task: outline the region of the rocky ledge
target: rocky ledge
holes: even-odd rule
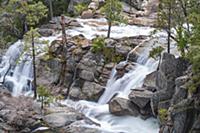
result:
[[[109,78],[111,71],[115,64],[115,62],[111,59],[113,51],[115,51],[115,55],[121,59],[119,60],[125,60],[128,53],[140,43],[148,37],[146,36],[127,37],[119,39],[105,39],[105,49],[109,51],[105,54],[101,54],[93,52],[92,47],[91,41],[86,39],[83,35],[79,35],[74,37],[68,37],[67,52],[67,64],[65,76],[65,82],[63,86],[58,86],[59,76],[61,72],[61,67],[62,65],[59,59],[59,55],[61,54],[60,49],[60,41],[58,40],[52,42],[50,49],[52,57],[44,56],[38,60],[37,75],[38,73],[38,84],[46,86],[51,90],[52,94],[57,95],[63,95],[64,97],[68,96],[74,100],[86,100],[97,101],[104,91],[106,83]],[[135,61],[137,58],[137,54],[133,53],[129,55],[129,61]],[[130,68],[131,64],[128,65],[126,72]]]
[[[81,127],[81,125],[89,124],[92,125],[97,125],[82,114],[76,111],[72,108],[55,103],[51,106],[47,106],[42,110],[41,111],[40,104],[31,98],[26,97],[22,96],[18,97],[12,97],[10,93],[10,92],[7,91],[1,88],[0,93],[0,132],[2,133],[6,132],[13,133],[39,133],[44,132],[53,133],[57,132],[78,133],[96,133],[100,132],[100,131],[96,129],[92,129],[85,127]]]
[[[172,54],[164,53],[161,64],[159,70],[148,75],[147,75],[142,88],[133,89],[129,96],[129,99],[124,99],[115,97],[111,100],[109,104],[109,108],[111,113],[118,116],[125,115],[140,116],[144,119],[151,117],[157,117],[159,121],[161,126],[160,133],[169,133],[173,132],[178,133],[186,133],[190,132],[192,133],[196,133],[200,132],[200,128],[198,124],[199,122],[199,113],[200,107],[199,96],[199,92],[192,94],[188,92],[187,87],[187,82],[189,81],[191,74],[191,67],[188,62],[184,59],[180,58],[175,58]]]

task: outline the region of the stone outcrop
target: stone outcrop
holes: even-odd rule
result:
[[[49,55],[42,56],[38,63],[37,71],[38,77],[38,84],[46,86],[51,90],[52,94],[57,95],[62,95],[66,97],[67,95],[71,98],[75,100],[87,100],[98,101],[99,97],[104,93],[106,83],[110,76],[111,71],[114,66],[114,62],[106,62],[104,55],[92,52],[91,47],[91,41],[86,39],[83,35],[80,35],[72,37],[68,37],[68,42],[66,50],[67,56],[68,57],[67,62],[67,70],[65,76],[65,82],[63,86],[57,86],[59,79],[59,75],[61,72],[61,67],[62,65],[58,57],[60,56],[61,47],[62,45],[60,41],[58,40],[53,41],[49,50]],[[146,36],[137,36],[135,37],[126,38],[118,39],[106,39],[106,47],[111,48],[116,48],[113,46],[117,46],[115,52],[119,55],[125,60],[126,57],[129,51],[135,47],[139,43],[143,40],[147,38]],[[134,64],[129,63],[124,69],[124,71],[121,75],[122,77],[124,72],[125,73],[134,67]],[[137,56],[134,56],[134,54],[130,54],[129,60],[134,61],[137,59]],[[120,66],[117,67],[120,69]]]
[[[29,98],[21,96],[17,98],[11,96],[10,92],[7,91],[1,88],[0,91],[0,132],[24,132],[24,133],[33,131],[36,128],[43,125],[42,122],[39,121],[42,120],[42,116],[40,115],[40,111],[39,107],[35,104],[32,98]]]
[[[143,9],[142,5],[145,0],[122,0],[131,6],[137,9],[138,10],[142,10]]]
[[[110,113],[111,113],[118,116],[130,115],[135,116],[135,117],[139,115],[139,107],[138,109],[137,105],[135,105],[129,100],[121,98],[116,98],[118,97],[114,98],[109,102],[109,109]]]

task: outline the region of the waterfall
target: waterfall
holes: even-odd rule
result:
[[[24,48],[24,42],[20,40],[10,46],[5,55],[3,56],[2,61],[0,65],[0,82],[2,83],[4,79],[4,81],[3,85],[10,91],[11,91],[13,96],[26,95],[33,95],[32,90],[33,74],[32,57],[31,48],[26,51],[23,52]],[[59,36],[60,35],[55,35],[57,36],[49,37],[43,37],[39,39],[42,41],[48,41],[48,44],[35,44],[35,47],[37,55],[44,53],[44,51],[48,45],[49,44]]]
[[[144,55],[142,55],[138,58],[137,62],[134,67],[136,67],[132,70],[130,70],[130,72],[125,74],[122,78],[118,79],[115,78],[116,71],[114,67],[114,69],[115,73],[113,74],[112,75],[108,82],[106,86],[106,89],[104,93],[100,98],[98,102],[98,103],[103,104],[104,104],[108,103],[111,98],[116,94],[118,94],[118,96],[128,99],[128,95],[131,91],[131,89],[133,89],[137,87],[141,87],[146,76],[148,74],[156,70],[157,62],[152,60],[153,59],[148,59],[148,57],[144,57]],[[143,64],[144,62],[144,66]]]
[[[66,100],[61,103],[68,106],[69,106],[73,108],[86,115],[87,117],[100,126],[94,125],[81,125],[92,128],[96,128],[102,131],[102,133],[156,133],[159,131],[159,127],[157,122],[156,119],[150,118],[146,120],[142,120],[140,117],[122,116],[124,117],[115,116],[109,113],[109,109],[108,102],[115,94],[119,94],[116,96],[128,99],[128,94],[132,91],[130,90],[142,86],[144,79],[146,75],[156,70],[158,63],[158,62],[152,59],[149,59],[148,56],[149,49],[145,50],[141,54],[135,64],[134,68],[127,73],[121,78],[120,79],[116,79],[116,68],[114,67],[111,73],[110,78],[107,83],[106,90],[99,100],[98,103],[91,102],[83,100],[75,102],[70,100]],[[127,61],[123,62],[121,63],[127,63]]]
[[[159,128],[157,123],[155,119],[151,118],[147,120],[143,120],[139,117],[125,116],[121,117],[110,115],[107,103],[116,93],[118,97],[128,98],[128,95],[132,89],[136,88],[141,86],[146,75],[156,69],[156,63],[153,59],[148,59],[148,51],[143,51],[139,57],[132,70],[127,73],[121,78],[117,79],[116,76],[116,70],[114,67],[111,73],[110,78],[107,83],[106,90],[100,99],[98,103],[91,102],[83,100],[76,102],[69,100],[62,101],[62,104],[70,106],[86,115],[90,119],[101,126],[91,125],[79,125],[82,126],[86,126],[99,129],[103,131],[103,133],[157,133]],[[24,93],[28,93],[32,94],[32,89],[31,82],[33,81],[32,66],[32,60],[31,56],[27,53],[23,54],[19,62],[18,60],[23,50],[23,41],[18,41],[10,47],[4,57],[0,65],[0,76],[1,82],[5,74],[9,69],[8,75],[6,76],[4,85],[12,91],[14,96],[20,95]],[[105,19],[91,19],[87,20],[77,19],[80,23],[82,27],[76,27],[71,29],[67,29],[66,32],[69,35],[73,36],[77,35],[82,34],[88,39],[92,39],[97,35],[106,35],[107,26]],[[146,27],[142,27],[126,25],[122,25],[118,26],[113,26],[111,36],[114,38],[119,38],[132,36],[145,35],[149,35],[155,28]],[[57,38],[62,34],[58,34],[50,37],[46,37],[39,38],[42,40],[48,40],[50,44],[54,40],[59,39]],[[46,46],[41,44],[36,46],[37,53],[42,53]],[[10,65],[12,66],[9,71]]]

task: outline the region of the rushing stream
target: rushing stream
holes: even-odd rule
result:
[[[106,87],[106,90],[97,103],[86,101],[82,101],[74,102],[70,100],[66,100],[61,103],[70,106],[83,113],[92,120],[101,126],[89,125],[84,125],[100,129],[105,133],[157,133],[159,128],[156,119],[152,118],[143,121],[140,117],[136,117],[126,116],[120,117],[114,116],[109,113],[108,106],[107,102],[117,93],[119,97],[128,98],[128,95],[132,89],[142,86],[145,76],[156,69],[157,65],[157,62],[151,59],[148,59],[148,55],[149,49],[144,49],[134,66],[133,70],[125,74],[121,79],[117,79],[115,77],[116,72],[114,68]],[[23,42],[19,40],[9,48],[7,52],[3,58],[0,67],[0,76],[1,82],[5,80],[4,84],[8,89],[12,91],[14,96],[17,96],[23,94],[32,94],[32,88],[31,83],[33,79],[32,68],[32,59],[30,55],[28,55],[32,52],[27,52],[21,55],[23,48]],[[72,36],[80,34],[83,34],[86,38],[91,39],[98,35],[106,35],[107,28],[105,19],[92,19],[88,20],[76,19],[81,23],[82,27],[78,27],[71,29],[66,30],[68,34]],[[111,37],[115,38],[119,38],[133,36],[144,35],[148,35],[155,29],[147,27],[142,27],[126,25],[121,25],[119,26],[112,26],[112,32]],[[60,36],[60,34],[50,37],[45,37],[39,39],[43,40],[48,40],[50,44],[54,40]],[[41,51],[45,49],[45,44],[36,44],[37,50]],[[7,74],[6,78],[3,76]]]

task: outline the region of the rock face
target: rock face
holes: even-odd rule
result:
[[[198,120],[199,112],[199,106],[195,106],[195,102],[199,101],[199,96],[196,96],[188,94],[187,85],[186,85],[189,79],[190,79],[191,72],[189,69],[189,65],[187,61],[181,58],[176,58],[172,55],[165,53],[163,56],[162,62],[159,71],[153,74],[148,75],[146,80],[145,81],[143,86],[147,88],[149,88],[149,86],[156,88],[155,92],[153,94],[150,99],[151,103],[150,103],[153,114],[159,118],[161,126],[160,131],[160,133],[169,133],[173,132],[178,133],[199,132],[199,128],[196,124]],[[147,103],[147,101],[141,100],[139,102]],[[164,114],[163,110],[166,110],[166,114]],[[149,80],[152,78],[148,78],[151,77],[155,80]],[[143,91],[142,94],[146,94]]]
[[[145,0],[122,0],[127,3],[131,6],[139,10],[142,10],[142,5]]]
[[[73,123],[74,122],[85,119],[85,116],[83,114],[79,113],[73,109],[68,107],[56,107],[52,108],[47,108],[47,110],[48,114],[43,117],[45,118],[43,118],[45,122],[46,123],[47,123],[49,127],[54,128],[59,128],[67,126]]]
[[[62,64],[58,58],[55,58],[60,56],[61,48],[61,42],[58,40],[53,41],[49,50],[50,56],[48,55],[43,57],[38,61],[37,74],[38,80],[38,84],[43,85],[48,87],[54,95],[62,95],[66,97],[68,95],[71,99],[78,100],[85,100],[98,101],[99,97],[103,94],[106,83],[110,76],[111,71],[114,66],[114,63],[110,61],[110,62],[106,61],[105,56],[92,52],[91,47],[91,41],[86,39],[83,35],[77,35],[79,36],[69,37],[67,46],[66,51],[68,59],[67,60],[67,70],[65,74],[65,81],[64,85],[60,87],[56,86],[59,80],[59,75],[61,72],[61,68]],[[117,55],[118,55],[125,59],[129,51],[135,47],[138,43],[142,42],[142,40],[146,39],[146,36],[137,36],[139,37],[134,37],[118,39],[106,39],[106,47],[111,48],[115,48],[114,46],[118,46],[115,49]],[[134,67],[134,64],[128,64],[123,67],[123,73],[118,75],[120,77]],[[136,60],[136,56],[133,55],[128,59],[133,61]],[[119,65],[117,68],[120,72],[122,66]]]
[[[112,99],[109,103],[109,111],[113,114],[119,116],[127,115],[138,116],[139,114],[139,110],[138,110],[139,108],[133,104],[129,100],[121,98],[116,98]]]
[[[167,108],[169,108],[169,102],[173,96],[173,95],[175,92],[175,86],[176,88],[175,80],[180,76],[187,70],[188,64],[186,61],[180,58],[177,58],[177,59],[172,55],[165,53],[164,53],[161,65],[160,64],[160,69],[157,74],[156,79],[156,85],[157,91],[153,96],[151,101],[151,105],[154,111],[160,108],[159,106]],[[183,65],[180,65],[181,64]]]
[[[141,108],[145,108],[146,105],[150,103],[150,99],[152,98],[153,94],[153,92],[146,90],[138,89],[138,90],[136,89],[132,91],[129,95],[129,99],[140,108],[143,109]]]
[[[40,115],[33,101],[33,99],[24,97],[15,98],[17,97],[12,97],[10,93],[5,90],[0,89],[0,119],[1,117],[0,126],[0,131],[5,132],[31,132],[35,128],[38,126],[42,126],[42,123],[38,121],[40,121],[42,117]]]
[[[86,10],[88,11],[83,11],[81,15],[81,18],[84,19],[88,19],[93,18],[94,14],[92,10]]]

